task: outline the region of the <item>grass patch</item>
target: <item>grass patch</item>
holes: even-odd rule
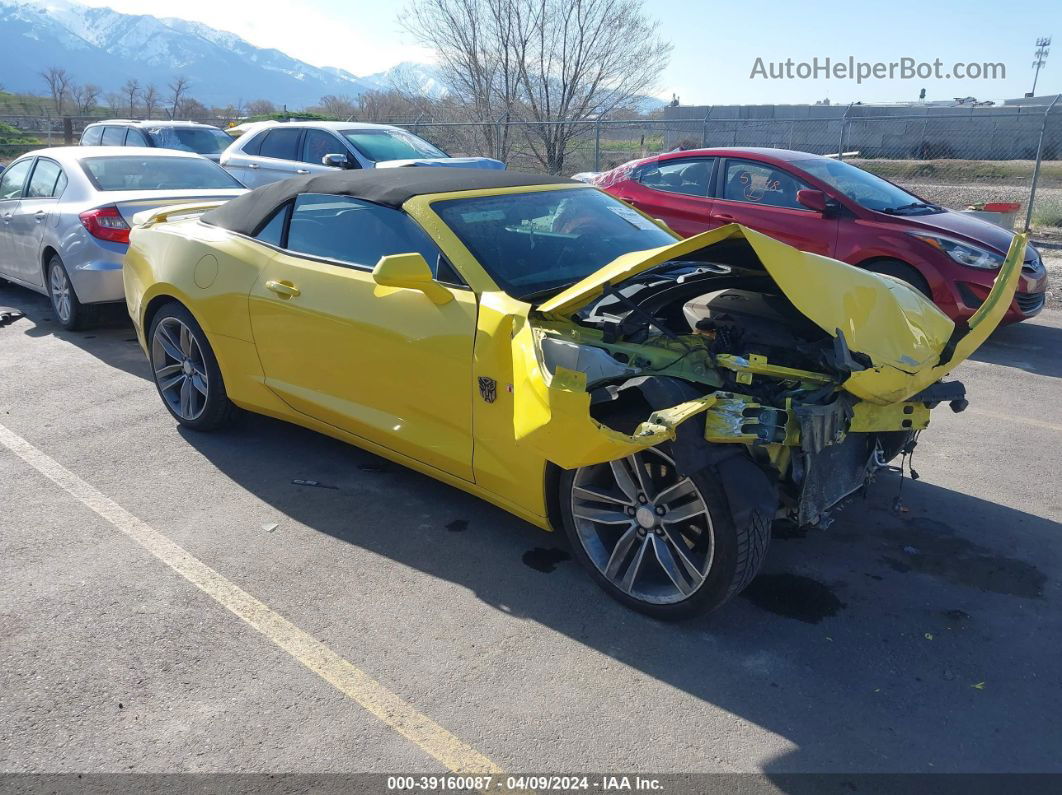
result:
[[[6,124],[0,123],[0,157],[7,158],[12,158],[22,154],[40,143],[36,137]]]
[[[1038,228],[1044,228],[1049,227],[1062,228],[1062,200],[1054,199],[1037,199],[1034,206],[1031,221],[1031,225]]]
[[[892,181],[926,180],[947,183],[989,182],[1004,183],[1031,183],[1035,160],[1016,160],[1004,161],[943,159],[937,160],[896,160],[851,158],[845,161]],[[1052,187],[1062,185],[1062,161],[1042,161],[1040,175],[1040,184]]]

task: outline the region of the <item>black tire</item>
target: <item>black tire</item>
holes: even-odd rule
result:
[[[95,306],[82,304],[77,296],[64,264],[58,254],[53,254],[49,260],[45,272],[45,283],[56,320],[64,329],[73,331],[89,328],[97,322],[98,312]]]
[[[866,265],[866,269],[876,273],[892,276],[918,289],[923,295],[932,300],[932,292],[927,281],[917,269],[899,260],[880,260]]]
[[[750,520],[747,524],[739,526],[734,520],[727,498],[714,469],[709,467],[689,477],[711,520],[714,551],[702,582],[692,592],[677,600],[666,603],[654,602],[625,591],[611,580],[595,562],[583,540],[583,535],[590,534],[585,516],[580,518],[582,534],[576,524],[573,490],[579,483],[586,483],[585,476],[579,474],[595,468],[562,471],[559,481],[559,499],[563,526],[575,556],[598,584],[612,597],[626,606],[660,620],[680,620],[706,614],[716,610],[747,587],[762,566],[771,537],[771,522]],[[669,448],[665,445],[645,453],[660,452],[666,456]],[[626,529],[621,526],[616,533],[627,533]],[[656,550],[659,540],[652,543],[652,548]],[[647,530],[643,538],[656,532]],[[636,532],[639,526],[631,525]],[[649,559],[655,566],[657,560]],[[579,509],[585,510],[585,502]],[[592,537],[590,545],[596,544]],[[595,551],[599,559],[603,556]]]
[[[228,398],[222,375],[215,356],[204,331],[188,310],[178,302],[172,301],[159,308],[152,319],[147,337],[149,357],[157,390],[164,405],[173,417],[183,426],[195,431],[212,431],[228,425],[236,415],[236,408]],[[161,366],[177,366],[177,357],[166,353],[166,347],[159,335],[159,328],[165,324],[167,332],[173,326],[174,321],[185,326],[196,344],[188,358],[191,375],[186,376],[190,390],[196,388],[195,398],[203,401],[201,408],[198,404],[184,416],[180,413],[184,406],[183,398],[173,401],[172,386],[165,391],[159,371]],[[198,387],[193,387],[195,376],[200,376],[199,384],[206,387],[205,397]],[[205,380],[200,377],[203,371],[207,375]]]

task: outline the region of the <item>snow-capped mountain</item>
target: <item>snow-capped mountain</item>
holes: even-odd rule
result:
[[[0,0],[0,81],[8,91],[44,93],[45,85],[39,73],[50,66],[64,67],[77,81],[99,84],[106,91],[116,91],[128,78],[136,78],[143,85],[153,83],[165,94],[165,85],[178,74],[190,79],[190,94],[206,104],[219,105],[262,98],[297,109],[314,103],[327,94],[357,96],[367,90],[384,90],[401,80],[403,87],[417,87],[437,97],[444,91],[432,66],[402,63],[386,71],[360,78],[340,68],[313,66],[274,49],[258,48],[236,35],[197,22],[144,15],[123,14],[106,8],[94,8],[63,0],[46,0],[34,3]]]
[[[447,89],[437,68],[429,64],[407,62],[403,62],[385,71],[362,77],[361,81],[375,90],[382,91],[396,89],[406,93],[438,99],[447,93]]]

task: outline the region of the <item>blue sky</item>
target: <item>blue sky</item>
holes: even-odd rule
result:
[[[1040,77],[1037,94],[1062,93],[1062,3],[1057,0],[1027,0],[1020,4],[983,0],[921,2],[865,0],[855,4],[783,2],[772,0],[739,4],[706,0],[647,0],[646,10],[661,22],[661,36],[674,45],[672,60],[655,93],[667,97],[676,92],[684,104],[744,104],[817,101],[826,98],[835,103],[913,100],[924,87],[930,100],[972,95],[984,100],[1021,96],[1031,88],[1034,41],[1038,36],[1055,34],[1057,45]],[[386,0],[301,0],[296,4],[238,0],[80,0],[90,5],[107,6],[126,12],[185,17],[236,33],[257,45],[274,47],[315,65],[341,67],[358,74],[376,73],[404,60],[428,61],[431,54],[416,46],[397,20],[405,3]],[[940,58],[947,72],[955,62],[1000,62],[1006,65],[1006,80],[871,79],[858,85],[854,80],[754,80],[749,77],[758,56],[765,61],[847,60],[850,56],[859,61],[888,63],[906,57],[928,62]]]

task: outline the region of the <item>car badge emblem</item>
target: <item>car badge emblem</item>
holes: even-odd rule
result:
[[[490,403],[495,402],[497,395],[497,383],[493,378],[480,376],[478,379],[478,385],[481,396],[485,402]]]

